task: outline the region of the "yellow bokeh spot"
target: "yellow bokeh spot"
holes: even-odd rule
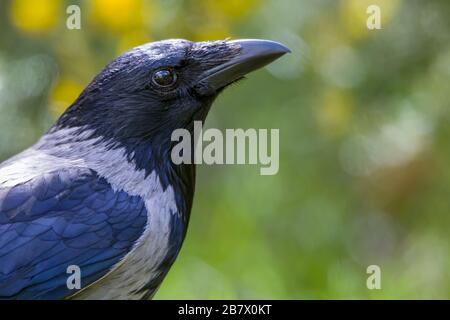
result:
[[[131,31],[133,32],[128,32],[122,35],[120,38],[117,49],[117,54],[121,54],[126,51],[132,48],[152,41],[152,39],[145,33],[141,31]]]
[[[307,39],[311,45],[311,49],[315,51],[314,56],[318,61],[323,59],[329,55],[330,51],[334,48],[341,46],[347,42],[347,37],[340,29],[336,28],[336,26],[329,18],[325,16],[317,17],[317,22],[314,27],[308,30]],[[320,37],[316,36],[320,34]]]
[[[219,14],[231,19],[237,19],[242,18],[248,15],[258,4],[260,0],[206,0],[207,13],[214,15]]]
[[[14,0],[11,4],[10,15],[12,23],[19,29],[25,32],[34,33],[41,33],[51,30],[59,21],[61,16],[64,16],[65,11],[63,9],[61,0]]]
[[[144,9],[146,9],[142,0],[93,0],[89,2],[91,5],[91,12],[93,20],[101,26],[114,32],[129,31],[138,28],[142,28],[144,25]]]
[[[209,25],[208,24],[204,25],[196,31],[194,35],[192,40],[197,41],[220,40],[221,40],[232,37],[229,28],[226,24],[221,23],[218,23]]]
[[[75,100],[83,90],[83,86],[79,83],[73,80],[65,78],[61,78],[58,82],[53,89],[51,96],[51,109],[55,114],[59,115],[63,113]]]
[[[341,23],[348,34],[352,37],[357,39],[367,37],[371,32],[376,32],[367,28],[367,20],[370,16],[367,12],[367,8],[372,5],[377,5],[380,9],[381,27],[382,27],[389,23],[394,16],[402,0],[341,0],[340,15]]]
[[[333,88],[328,90],[323,94],[321,102],[317,111],[317,119],[320,130],[326,135],[331,136],[338,136],[344,133],[348,129],[351,119],[354,106],[353,96],[349,92]]]
[[[200,7],[202,11],[201,19],[192,27],[193,33],[193,40],[197,41],[216,40],[228,38],[232,37],[231,31],[238,21],[250,15],[252,11],[254,11],[261,2],[260,0],[250,0],[246,1],[236,0],[203,0]]]

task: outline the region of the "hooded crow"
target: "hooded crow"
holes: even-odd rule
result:
[[[100,72],[46,134],[34,145],[0,165],[0,299],[147,299],[153,296],[179,253],[187,228],[193,199],[195,182],[195,164],[174,164],[171,160],[171,132],[182,127],[192,132],[194,121],[204,121],[213,101],[224,88],[250,72],[271,62],[289,51],[284,45],[266,40],[243,40],[198,42],[176,39],[150,43],[134,48],[115,59]],[[80,286],[74,288],[69,285],[70,270],[79,270]]]

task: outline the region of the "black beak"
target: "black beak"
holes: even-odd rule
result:
[[[204,72],[201,76],[197,86],[197,90],[201,94],[211,94],[223,88],[233,82],[241,78],[247,74],[268,64],[285,54],[291,52],[286,46],[276,42],[267,40],[251,39],[227,41],[229,45],[238,48],[238,54],[223,63],[216,66]]]

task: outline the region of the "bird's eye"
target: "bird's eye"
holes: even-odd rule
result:
[[[172,85],[176,82],[177,78],[177,76],[175,72],[171,70],[167,69],[162,69],[155,72],[152,77],[152,81],[156,86],[163,87],[167,87]]]

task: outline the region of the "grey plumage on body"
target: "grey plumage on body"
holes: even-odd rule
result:
[[[167,40],[147,44],[133,49],[114,60],[96,77],[54,125],[35,145],[0,165],[0,299],[144,299],[152,297],[175,260],[186,234],[193,198],[195,183],[195,166],[191,164],[175,165],[169,157],[172,146],[171,133],[181,127],[192,132],[194,120],[204,121],[214,98],[227,86],[252,71],[274,60],[289,50],[276,42],[261,40],[214,41],[197,43],[184,40]],[[81,289],[73,290],[66,285],[67,268],[71,265],[79,266],[81,271]]]

